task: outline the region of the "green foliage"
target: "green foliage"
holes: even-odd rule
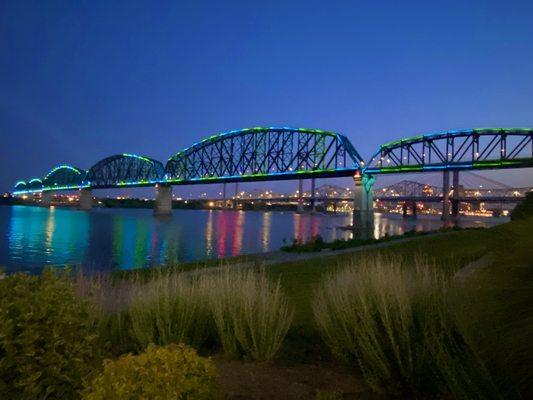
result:
[[[104,360],[103,371],[86,385],[82,398],[86,400],[108,400],[112,399],[129,400],[147,399],[208,400],[213,399],[216,391],[216,371],[210,360],[201,357],[192,349],[184,344],[161,347],[150,345],[145,352],[138,355],[125,355],[116,360]]]
[[[91,371],[92,367],[99,364],[100,360],[98,352],[96,328],[87,303],[77,298],[71,281],[65,273],[59,275],[46,269],[40,277],[19,273],[0,279],[0,399],[76,398],[83,381]]]
[[[454,399],[498,398],[498,394],[484,366],[466,344],[449,311],[447,279],[425,260],[417,260],[414,265],[405,266],[401,259],[384,258],[379,256],[360,261],[330,276],[316,294],[314,310],[316,321],[327,343],[338,358],[361,369],[366,381],[374,390],[414,396],[433,395],[452,395]]]
[[[525,198],[515,207],[511,214],[511,220],[516,220],[525,219],[533,216],[533,191],[527,193]]]

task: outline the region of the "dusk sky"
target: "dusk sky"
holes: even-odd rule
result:
[[[42,176],[57,164],[66,163],[85,168],[110,155],[124,152],[142,154],[164,161],[173,154],[208,135],[237,128],[278,125],[332,130],[346,135],[365,159],[370,157],[381,143],[422,133],[459,128],[490,127],[533,127],[533,1],[364,2],[306,1],[239,1],[138,2],[126,1],[2,1],[0,5],[0,191],[10,190],[16,180]],[[512,185],[533,185],[531,169],[489,175]]]

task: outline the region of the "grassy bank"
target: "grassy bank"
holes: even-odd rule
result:
[[[292,358],[327,357],[313,318],[312,305],[316,288],[335,271],[341,271],[348,265],[357,264],[360,259],[374,259],[378,257],[388,257],[401,260],[406,267],[416,268],[418,258],[431,259],[436,269],[451,282],[449,304],[454,318],[469,349],[483,362],[500,391],[501,396],[508,398],[519,398],[532,389],[533,377],[530,367],[533,363],[533,350],[530,339],[533,335],[533,250],[533,219],[529,218],[484,230],[468,230],[421,238],[400,244],[392,244],[385,248],[359,252],[355,255],[348,254],[318,258],[306,261],[275,265],[270,270],[273,277],[279,277],[296,310],[294,326],[287,340],[293,348],[288,353]],[[454,274],[470,262],[486,255],[491,255],[485,265],[460,282],[454,279]]]

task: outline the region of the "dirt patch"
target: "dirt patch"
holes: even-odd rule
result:
[[[220,385],[230,400],[274,400],[315,399],[318,391],[325,391],[338,394],[338,399],[380,399],[369,391],[360,377],[353,372],[332,363],[283,365],[275,364],[261,364],[227,359],[221,356],[216,356],[213,360],[219,372]]]

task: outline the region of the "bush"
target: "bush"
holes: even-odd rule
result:
[[[515,207],[511,214],[511,220],[516,220],[525,219],[533,216],[533,191],[527,193],[525,198]]]
[[[204,289],[209,298],[210,306],[219,338],[226,353],[259,361],[269,361],[277,354],[290,326],[292,319],[292,313],[287,300],[281,291],[280,282],[272,283],[264,271],[259,273],[248,269],[235,269],[227,268],[220,272],[204,275]]]
[[[75,296],[73,286],[66,273],[59,275],[49,270],[45,270],[40,277],[19,273],[0,279],[0,399],[76,398],[78,391],[82,386],[82,381],[90,372],[92,367],[100,363],[95,325],[89,311],[88,304]]]
[[[448,308],[446,279],[428,261],[418,260],[409,269],[402,260],[378,257],[364,260],[330,276],[318,291],[313,304],[315,319],[326,341],[335,355],[342,360],[360,368],[368,384],[376,391],[384,391],[411,396],[430,395],[441,395],[467,399],[499,397],[483,365],[468,347],[453,320]]]
[[[83,393],[83,400],[96,400],[119,399],[123,400],[152,399],[185,399],[189,400],[212,399],[216,390],[215,379],[215,369],[210,360],[200,357],[193,349],[181,344],[163,347],[149,346],[145,352],[138,355],[129,354],[121,357],[117,360],[105,360],[102,373],[95,377],[86,387]]]

